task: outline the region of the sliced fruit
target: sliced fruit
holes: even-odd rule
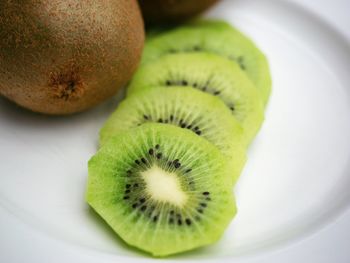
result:
[[[162,124],[145,124],[128,132],[120,133],[109,140],[89,162],[89,177],[86,197],[88,202],[126,243],[148,252],[156,256],[166,256],[211,244],[220,238],[236,212],[231,188],[227,183],[228,177],[226,160],[217,148],[202,138],[187,130],[170,125]]]
[[[153,62],[141,66],[133,78],[128,88],[128,95],[144,90],[150,89],[161,86],[169,89],[169,88],[181,86],[187,88],[191,87],[212,95],[217,97],[223,101],[244,129],[244,141],[249,144],[259,129],[262,123],[264,118],[262,101],[257,90],[237,64],[214,54],[206,53],[195,53],[175,54],[165,55]]]
[[[142,62],[144,64],[157,60],[162,56],[171,53],[203,52],[208,52],[216,54],[238,63],[255,85],[259,91],[263,99],[264,104],[267,104],[271,89],[271,80],[268,63],[265,56],[255,45],[249,38],[242,33],[225,22],[224,21],[196,21],[162,34],[157,37],[152,38],[145,47]]]
[[[243,130],[240,124],[232,117],[231,113],[222,101],[215,97],[192,88],[184,89],[181,87],[174,87],[171,89],[165,89],[161,87],[141,92],[129,97],[120,104],[117,109],[108,120],[100,132],[100,141],[101,145],[105,144],[111,137],[119,132],[131,129],[146,123],[154,122],[171,124],[191,131],[195,134],[207,140],[218,148],[228,159],[230,164],[232,180],[232,185],[236,182],[243,168],[246,161],[246,143],[243,136]]]

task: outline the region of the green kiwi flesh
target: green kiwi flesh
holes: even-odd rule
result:
[[[144,64],[155,60],[164,55],[171,53],[196,52],[208,52],[217,54],[238,63],[243,71],[247,74],[261,94],[264,104],[267,103],[271,90],[271,81],[268,62],[265,56],[255,45],[249,38],[225,22],[213,20],[215,21],[195,21],[186,25],[182,26],[153,38],[148,41],[143,54],[142,63]]]
[[[195,134],[207,140],[214,145],[228,158],[230,165],[230,175],[232,179],[232,185],[236,182],[246,161],[246,150],[242,126],[232,116],[230,111],[221,100],[215,97],[192,88],[185,89],[181,87],[174,87],[170,89],[166,89],[159,87],[146,90],[130,96],[119,105],[117,109],[106,122],[100,132],[100,144],[103,145],[115,134],[150,122],[171,124],[191,131]]]
[[[181,129],[172,125],[160,124],[146,124],[126,132],[119,133],[108,141],[89,162],[89,174],[86,198],[90,205],[126,243],[157,256],[165,256],[189,250],[211,244],[219,239],[235,214],[236,210],[231,188],[227,183],[227,162],[218,149],[204,139],[185,129]]]
[[[199,53],[191,52],[193,53],[170,54],[162,56],[157,60],[151,63],[145,64],[139,68],[130,83],[127,92],[128,96],[143,90],[150,89],[157,87],[171,88],[174,86],[180,86],[188,88],[194,88],[203,92],[208,93],[221,99],[236,119],[242,126],[244,130],[244,140],[247,146],[251,141],[259,129],[264,119],[264,111],[262,101],[258,91],[237,64],[217,55],[203,52]]]

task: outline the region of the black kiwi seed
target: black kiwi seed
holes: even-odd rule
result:
[[[131,193],[130,192],[129,188],[128,190],[125,191],[125,194]]]
[[[189,83],[185,80],[182,80],[182,85],[187,86],[188,84]]]
[[[145,211],[147,208],[147,206],[145,205],[140,208],[141,211]]]
[[[153,222],[156,222],[158,220],[158,216],[154,216],[153,218]]]
[[[174,164],[175,168],[179,168],[181,165],[182,164],[177,162]]]
[[[149,149],[148,153],[151,155],[155,154],[154,153],[154,151],[151,147],[151,149]]]
[[[135,163],[139,165],[140,163],[140,161],[139,160],[135,160]]]
[[[138,205],[139,204],[135,203],[132,205],[132,208],[136,208]]]
[[[147,200],[144,198],[142,198],[139,200],[141,204],[142,203],[143,203]]]
[[[203,213],[203,210],[200,208],[199,208],[196,210],[200,213]]]
[[[195,130],[199,130],[199,127],[197,126],[193,129]]]
[[[244,58],[241,56],[240,55],[237,59],[237,61],[240,66],[242,70],[245,70],[246,68],[244,64]]]
[[[171,81],[167,80],[166,83],[167,86],[170,86],[172,84]]]
[[[159,123],[163,123],[163,121],[161,117],[159,120],[158,118],[158,121]]]
[[[206,91],[207,87],[205,85],[203,88],[202,86],[202,91]]]
[[[174,215],[175,212],[173,211],[175,210],[171,210],[170,213],[170,215]]]
[[[174,117],[173,115],[170,115],[170,121],[173,121]]]
[[[158,144],[154,147],[158,150],[160,147],[160,145]]]
[[[134,183],[136,184],[132,185],[136,188],[139,186],[138,183]]]
[[[178,219],[177,223],[179,224],[177,225],[182,225],[182,220],[180,219]]]
[[[234,106],[231,106],[230,109],[232,111],[234,111],[235,110]]]
[[[199,204],[203,207],[207,207],[207,204],[203,203],[201,203]]]
[[[131,185],[130,184],[126,184],[125,186],[127,189],[131,187]]]
[[[192,171],[192,169],[188,169],[184,172],[187,173],[188,173]]]
[[[205,195],[207,195],[211,194],[207,191],[206,191],[201,194]]]
[[[216,91],[212,94],[217,95],[218,95],[222,92],[219,91]]]
[[[145,158],[141,158],[142,163],[146,164],[147,163]]]
[[[185,122],[184,124],[183,122],[181,125],[181,128],[185,128],[186,126]]]
[[[144,119],[147,120],[150,118],[146,115],[143,115]]]
[[[185,221],[187,225],[191,225],[192,221],[191,223],[191,220],[188,218],[187,217]]]
[[[198,135],[201,135],[201,131],[199,130],[198,129],[195,133]]]
[[[124,196],[123,200],[124,199],[125,200],[129,199],[129,196]]]
[[[161,159],[162,157],[162,153],[159,153],[156,155],[157,159]]]

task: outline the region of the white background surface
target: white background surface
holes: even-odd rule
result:
[[[350,223],[349,198],[350,122],[350,73],[350,54],[349,44],[350,34],[349,1],[316,1],[250,0],[230,1],[226,0],[209,12],[209,16],[225,18],[253,38],[269,58],[274,83],[273,92],[263,128],[250,150],[248,164],[236,189],[239,214],[221,241],[210,248],[169,260],[216,260],[242,262],[350,262]],[[148,261],[152,259],[126,248],[85,205],[83,199],[86,176],[86,161],[95,152],[98,129],[116,104],[111,101],[89,112],[68,118],[51,119],[38,116],[16,108],[5,100],[0,100],[0,262],[83,262]],[[308,7],[311,13],[293,4],[295,2]]]

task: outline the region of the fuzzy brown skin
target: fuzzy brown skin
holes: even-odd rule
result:
[[[137,0],[78,0],[1,0],[0,5],[0,93],[4,96],[22,106],[36,112],[51,114],[68,114],[85,110],[101,102],[115,94],[131,77],[139,62],[144,42],[144,27]]]
[[[199,14],[207,9],[217,2],[219,0],[139,0],[139,2],[146,24],[151,25],[165,23],[175,23],[184,21]]]

